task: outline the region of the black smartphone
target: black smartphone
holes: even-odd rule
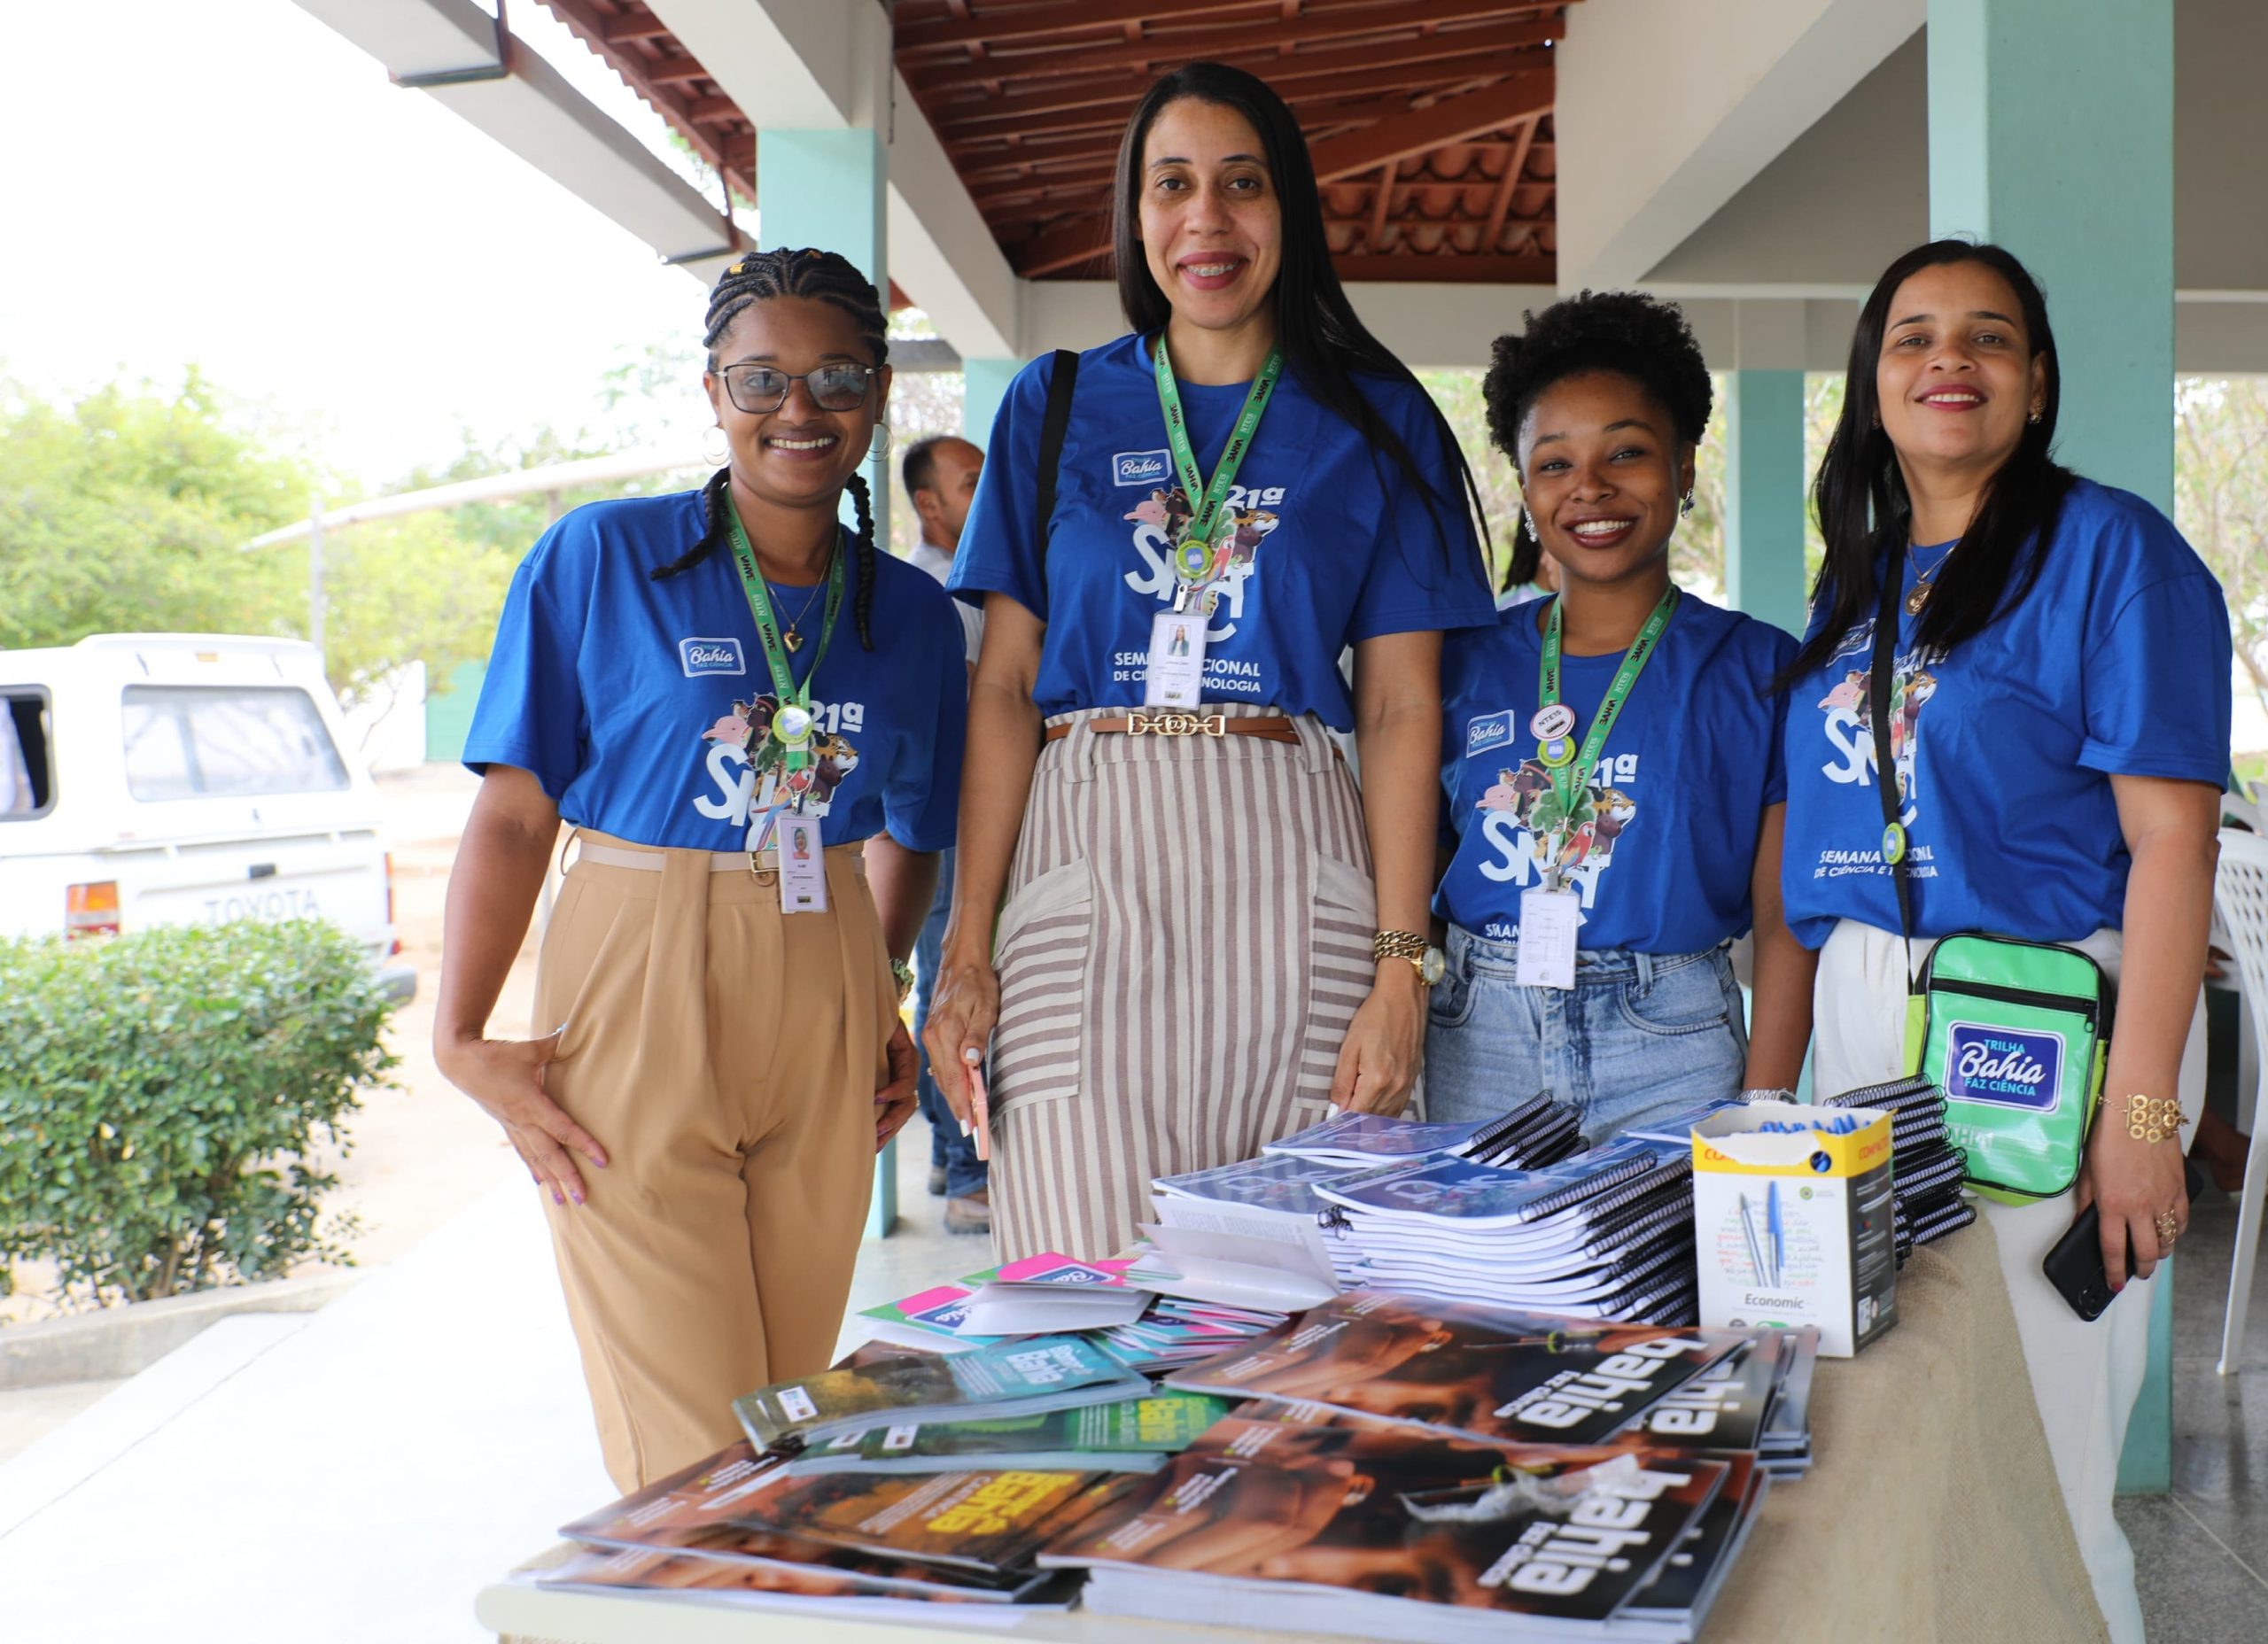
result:
[[[2082,1320],[2093,1322],[2115,1300],[2101,1259],[2097,1208],[2091,1203],[2047,1254],[2041,1264],[2047,1278]],[[2184,1159],[2186,1190],[2192,1203],[2202,1190],[2203,1177],[2196,1166]]]

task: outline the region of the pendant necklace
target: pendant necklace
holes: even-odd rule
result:
[[[1909,616],[1919,616],[1923,611],[1933,591],[1933,578],[1941,572],[1960,545],[1960,539],[1956,540],[1927,573],[1917,573],[1915,584],[1906,598],[1905,609]]]
[[[792,654],[799,651],[804,640],[798,631],[801,621],[809,615],[819,594],[827,586],[823,568],[821,580],[811,589],[801,610],[784,624],[781,637],[788,651]],[[831,549],[829,562],[831,567],[833,554]]]

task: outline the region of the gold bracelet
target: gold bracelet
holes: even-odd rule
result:
[[[2126,1097],[2126,1118],[2129,1133],[2134,1140],[2152,1144],[2177,1137],[2185,1118],[2176,1097],[2157,1098],[2138,1092]]]

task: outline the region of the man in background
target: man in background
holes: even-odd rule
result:
[[[972,443],[949,435],[920,439],[905,451],[901,477],[920,523],[920,539],[911,562],[944,583],[951,569],[983,461],[983,453]],[[973,1136],[962,1136],[932,1076],[925,1047],[922,1052],[917,1096],[933,1135],[928,1191],[946,1198],[944,1225],[953,1234],[990,1235],[989,1167],[977,1158]],[[920,1045],[929,1007],[952,895],[955,852],[942,852],[936,897],[917,943],[914,1037]],[[983,615],[958,599],[953,602],[964,630],[966,660],[973,673],[982,638]]]

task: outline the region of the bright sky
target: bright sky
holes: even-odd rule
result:
[[[221,390],[300,430],[315,455],[377,489],[416,463],[451,459],[467,426],[485,443],[523,434],[544,420],[571,430],[594,412],[601,374],[651,343],[696,344],[703,293],[691,275],[659,266],[651,250],[425,95],[392,87],[380,65],[287,0],[74,0],[67,4],[11,7],[0,64],[0,375],[65,397],[122,376],[177,385],[183,366],[197,362]],[[617,114],[628,94],[533,1],[513,8],[514,27]],[[695,379],[687,384],[687,428],[709,422]],[[652,140],[660,123],[633,101],[626,122]]]

